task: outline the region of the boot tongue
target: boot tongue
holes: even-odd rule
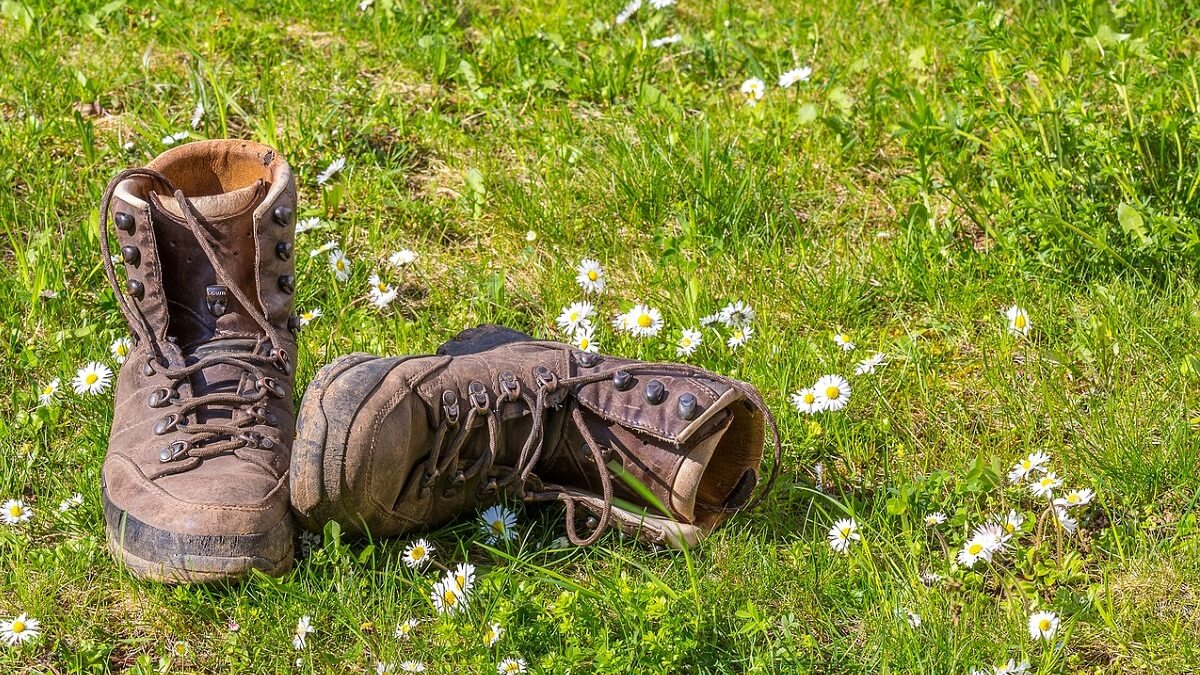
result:
[[[677,514],[689,522],[694,521],[696,503],[702,481],[706,472],[709,468],[714,453],[732,420],[732,415],[724,415],[702,429],[692,441],[696,444],[682,459],[671,485],[672,498],[670,505]]]

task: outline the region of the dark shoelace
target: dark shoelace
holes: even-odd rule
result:
[[[610,379],[611,373],[596,373],[561,379],[546,368],[538,374],[538,384],[534,394],[526,393],[511,373],[501,374],[500,382],[501,394],[493,410],[486,387],[472,385],[469,395],[470,408],[460,424],[460,411],[457,394],[449,390],[442,392],[443,415],[433,442],[433,450],[427,463],[434,468],[422,477],[420,485],[422,496],[427,495],[433,483],[456,463],[479,415],[487,416],[488,443],[481,455],[466,470],[458,470],[443,494],[450,496],[467,481],[479,475],[487,476],[501,447],[502,431],[499,415],[503,403],[523,400],[532,412],[532,426],[513,469],[499,479],[491,478],[479,488],[482,494],[504,490],[520,498],[532,501],[561,501],[566,509],[565,522],[568,541],[579,546],[586,546],[596,542],[610,524],[614,493],[611,472],[604,451],[588,429],[579,406],[572,409],[572,419],[584,440],[599,471],[603,505],[592,533],[586,537],[579,536],[575,524],[576,509],[583,501],[565,487],[542,483],[532,474],[543,453],[545,425],[548,412],[562,404],[575,387]],[[778,429],[769,409],[756,390],[738,381],[682,364],[643,363],[627,365],[624,369],[633,374],[642,371],[667,372],[719,381],[737,390],[757,410],[762,413],[773,438],[774,460],[767,479],[756,498],[738,507],[723,507],[721,511],[732,512],[752,508],[761,502],[774,486],[781,465],[782,451]],[[450,433],[461,426],[459,433],[451,438]],[[443,450],[449,437],[450,445]]]
[[[142,367],[148,376],[158,369],[173,385],[169,388],[161,388],[150,395],[147,405],[152,408],[174,407],[156,424],[155,433],[161,435],[177,430],[190,435],[190,440],[176,439],[160,453],[159,458],[166,466],[153,477],[189,470],[209,458],[244,447],[272,448],[277,440],[250,430],[253,425],[270,424],[266,408],[257,404],[267,397],[282,398],[288,394],[266,370],[271,368],[289,376],[293,366],[279,332],[249,298],[219,261],[208,232],[199,222],[200,217],[192,202],[161,173],[147,168],[132,168],[121,172],[109,183],[101,199],[99,213],[100,244],[105,273],[136,339],[148,345],[151,351]],[[112,199],[119,183],[131,177],[144,177],[156,181],[173,194],[186,223],[213,269],[219,282],[225,285],[267,337],[271,350],[266,354],[229,350],[214,351],[203,355],[190,365],[183,364],[181,356],[169,357],[149,320],[138,305],[127,300],[119,282],[110,249],[108,219]],[[254,386],[252,393],[220,392],[192,396],[190,382],[192,376],[216,365],[232,366],[248,375]],[[227,423],[188,421],[194,414],[213,406],[225,406],[235,412],[235,418]],[[274,472],[268,465],[248,455],[246,458]],[[246,412],[238,418],[236,411]]]

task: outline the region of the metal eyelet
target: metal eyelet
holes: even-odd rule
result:
[[[174,413],[170,413],[159,420],[156,424],[153,431],[157,435],[163,435],[176,429],[179,418],[178,414]]]
[[[159,408],[164,407],[170,403],[172,394],[171,390],[161,387],[151,392],[147,400],[148,406],[152,408]]]
[[[175,440],[168,447],[162,450],[159,454],[160,461],[164,463],[172,461],[186,453],[191,445],[185,440]]]
[[[278,349],[273,349],[270,356],[276,361],[280,370],[287,375],[291,375],[293,371],[293,365],[290,356],[286,350]]]
[[[460,491],[466,481],[464,472],[460,470],[456,472],[453,479],[446,486],[443,491],[443,496],[450,497],[455,495]]]
[[[445,417],[448,423],[452,426],[457,425],[460,412],[457,394],[451,390],[444,390],[441,397]]]
[[[249,414],[250,418],[261,424],[272,424],[272,416],[269,409],[265,406],[261,405],[256,405],[249,408],[246,412]]]
[[[143,365],[142,370],[143,375],[148,377],[153,376],[156,372],[154,368],[154,359],[150,357],[147,357]]]
[[[556,391],[558,384],[558,379],[557,375],[544,365],[537,365],[534,370],[534,374],[539,386],[549,392]]]
[[[255,388],[261,391],[266,391],[270,394],[278,398],[283,398],[286,394],[283,388],[274,378],[268,377],[259,378],[255,383]]]
[[[477,411],[481,413],[485,413],[489,411],[490,402],[488,394],[483,384],[477,381],[472,381],[469,385],[469,395],[472,403]]]
[[[481,496],[486,496],[496,494],[499,490],[499,486],[495,478],[489,478],[486,482],[481,484],[477,489],[477,494]]]
[[[509,401],[516,401],[520,396],[520,383],[512,371],[505,371],[500,374],[498,379],[499,389],[503,394],[504,398]]]

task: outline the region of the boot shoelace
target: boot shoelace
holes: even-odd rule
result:
[[[152,477],[190,470],[204,460],[245,447],[271,449],[278,441],[248,428],[260,424],[275,425],[266,407],[258,404],[268,397],[282,398],[288,394],[275,378],[266,374],[269,368],[290,376],[293,367],[279,332],[236,283],[220,262],[207,231],[199,222],[199,214],[190,200],[163,175],[149,168],[132,168],[121,172],[109,183],[101,199],[99,216],[101,249],[105,274],[138,341],[145,341],[152,352],[146,357],[143,372],[148,376],[160,371],[171,383],[171,387],[159,388],[150,394],[147,405],[152,408],[174,407],[155,425],[154,434],[164,435],[176,430],[190,435],[189,440],[177,439],[160,452],[159,459],[166,466]],[[117,186],[130,177],[149,178],[163,185],[174,197],[188,227],[211,265],[219,282],[226,286],[268,338],[270,349],[266,354],[220,349],[203,355],[187,366],[174,349],[175,359],[169,358],[150,321],[137,304],[129,302],[120,288],[109,244],[108,215]],[[192,376],[216,365],[229,365],[245,373],[236,391],[192,395],[190,382]],[[192,415],[212,406],[228,406],[235,416],[227,422],[191,422]],[[238,455],[275,473],[268,463],[252,455]],[[246,375],[253,385],[253,392],[243,393]]]
[[[456,464],[479,416],[486,416],[488,442],[482,454],[467,469],[458,469],[444,491],[445,496],[453,495],[469,480],[480,475],[487,477],[501,446],[503,429],[499,418],[502,404],[524,400],[532,415],[532,426],[513,469],[499,478],[490,477],[478,488],[484,495],[504,490],[529,501],[560,501],[564,504],[567,538],[575,545],[586,546],[596,542],[610,524],[614,493],[611,468],[607,463],[608,455],[589,430],[578,405],[572,408],[572,418],[598,468],[604,506],[590,536],[580,537],[575,526],[576,509],[584,501],[562,486],[544,484],[532,474],[544,450],[544,435],[547,412],[562,405],[575,387],[610,379],[612,373],[596,373],[560,379],[545,366],[536,369],[537,388],[533,393],[526,392],[512,373],[507,371],[499,376],[499,395],[494,410],[490,404],[490,396],[481,382],[472,382],[469,386],[470,407],[462,421],[457,393],[446,389],[442,395],[443,416],[435,435],[432,452],[420,485],[421,495],[428,495],[434,482]],[[756,390],[738,381],[681,364],[630,364],[623,369],[632,374],[643,371],[665,372],[702,377],[724,383],[740,392],[754,408],[762,413],[773,438],[774,460],[767,479],[754,499],[738,507],[722,507],[722,511],[738,511],[754,507],[772,490],[780,468],[782,453],[779,432],[769,409]],[[445,448],[447,439],[456,428],[460,430]]]

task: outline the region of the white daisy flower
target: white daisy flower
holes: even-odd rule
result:
[[[358,4],[358,8],[360,12],[365,12],[374,4],[374,0],[361,0]]]
[[[877,368],[881,366],[887,365],[886,360],[886,355],[882,353],[875,353],[870,357],[859,362],[856,366],[854,371],[856,375],[874,374]]]
[[[299,221],[296,226],[295,231],[296,234],[302,234],[322,227],[322,221],[317,217],[311,217]]]
[[[418,257],[417,253],[408,249],[402,249],[390,255],[388,259],[390,264],[395,267],[400,268],[410,265],[416,261]]]
[[[994,520],[996,524],[1006,535],[1013,536],[1019,532],[1025,520],[1025,516],[1014,510],[1010,510],[1007,514],[996,516]]]
[[[1040,452],[1035,452],[1021,460],[1009,471],[1008,476],[1011,483],[1016,484],[1028,477],[1034,472],[1045,471],[1045,466],[1049,461],[1049,457],[1046,453]]]
[[[907,609],[903,609],[901,613],[911,628],[919,628],[922,622],[921,617],[917,613]]]
[[[1028,620],[1028,630],[1032,639],[1037,640],[1047,640],[1051,639],[1057,630],[1060,622],[1059,617],[1053,611],[1044,611],[1031,614]]]
[[[964,544],[963,548],[958,551],[957,558],[958,562],[962,565],[969,568],[974,566],[979,560],[990,561],[995,553],[995,541],[993,537],[985,535],[983,536],[975,535]]]
[[[749,325],[733,329],[726,341],[727,346],[732,349],[737,349],[746,344],[753,335],[753,328]]]
[[[344,168],[346,163],[346,158],[343,156],[337,158],[328,165],[325,170],[318,174],[315,181],[319,185],[323,185],[330,180],[333,176]]]
[[[593,259],[585,259],[580,262],[576,269],[576,281],[583,291],[587,293],[597,293],[603,291],[605,287],[605,281],[604,272],[599,262]]]
[[[1010,547],[1008,543],[1010,535],[1006,533],[1001,525],[996,523],[986,523],[983,525],[979,526],[974,529],[973,534],[975,539],[982,541],[993,554],[1002,552],[1008,550]]]
[[[33,515],[32,509],[21,499],[9,500],[0,505],[0,522],[9,525],[14,525],[25,522],[31,519]]]
[[[1062,485],[1062,481],[1058,478],[1054,472],[1048,472],[1047,474],[1029,485],[1029,489],[1032,494],[1037,497],[1049,499],[1053,499],[1053,491]]]
[[[403,559],[405,564],[412,569],[420,569],[430,562],[432,555],[436,549],[426,539],[422,538],[411,543],[405,548]]]
[[[759,78],[753,77],[744,81],[739,89],[744,96],[746,105],[753,107],[765,96],[765,83]]]
[[[444,581],[440,581],[434,584],[431,594],[431,598],[437,612],[446,615],[454,615],[465,609],[465,599],[455,584]]]
[[[992,675],[1022,675],[1029,672],[1031,668],[1029,661],[1023,660],[1018,663],[1014,659],[1010,659],[1005,663],[995,665],[992,671]]]
[[[633,325],[633,318],[629,312],[616,315],[611,321],[611,324],[614,330],[621,332],[631,332]]]
[[[306,648],[307,642],[307,636],[314,631],[311,625],[311,616],[305,615],[298,620],[293,639],[293,647],[297,650],[302,650]]]
[[[0,621],[0,639],[12,646],[35,639],[40,634],[40,622],[36,619],[30,618],[24,613],[11,620],[5,621]]]
[[[530,229],[525,235],[525,240],[529,243],[535,242],[538,236],[536,232]]]
[[[323,316],[323,311],[319,308],[314,308],[314,309],[302,312],[299,315],[299,319],[301,327],[310,325],[314,320]]]
[[[630,0],[625,6],[617,15],[614,21],[616,25],[621,25],[627,22],[642,6],[642,0]]]
[[[653,9],[660,10],[672,6],[676,4],[676,0],[649,0],[650,5]]]
[[[336,279],[343,282],[350,278],[351,262],[341,250],[335,250],[329,253],[329,263],[334,272]]]
[[[41,388],[39,395],[39,405],[43,406],[47,406],[51,404],[55,398],[61,386],[61,378],[55,378]]]
[[[782,88],[788,88],[798,82],[802,82],[806,81],[810,78],[812,71],[811,67],[803,66],[786,71],[779,76],[779,86]]]
[[[397,292],[395,288],[385,282],[376,274],[372,274],[369,279],[370,289],[369,294],[372,304],[381,309],[390,304],[397,296]]]
[[[421,662],[413,660],[406,660],[401,663],[399,667],[400,671],[406,673],[417,673],[426,672],[426,665]]]
[[[721,317],[719,312],[701,318],[700,323],[702,327],[711,327],[721,323]]]
[[[848,352],[854,350],[856,346],[851,337],[847,334],[843,333],[839,333],[833,337],[836,344],[844,351]]]
[[[720,310],[718,314],[718,321],[726,326],[730,328],[736,328],[748,326],[752,323],[755,317],[755,312],[751,306],[739,300],[730,303]]]
[[[676,342],[676,352],[679,357],[691,356],[702,343],[702,336],[700,331],[692,329],[683,329],[680,336]]]
[[[336,252],[340,252],[340,245],[336,240],[330,239],[324,244],[316,248],[309,251],[310,258],[314,258],[332,251]]]
[[[94,395],[102,393],[108,388],[112,377],[112,370],[107,366],[98,362],[90,362],[78,370],[72,384],[76,394],[85,394]]]
[[[658,309],[642,304],[637,304],[629,311],[628,316],[629,331],[636,337],[646,338],[656,336],[664,325],[662,316]]]
[[[473,589],[475,581],[475,566],[469,563],[459,563],[452,572],[447,572],[443,583],[452,584],[456,586],[464,597],[468,597]]]
[[[202,101],[198,101],[192,115],[191,122],[191,129],[199,129],[201,123],[205,112],[205,109]]]
[[[850,547],[853,542],[861,540],[861,536],[857,531],[858,527],[856,522],[851,519],[847,518],[838,520],[829,530],[827,535],[828,543],[833,550],[839,553],[848,553]]]
[[[824,404],[821,398],[817,393],[815,389],[810,387],[810,388],[801,389],[791,394],[790,401],[799,413],[806,414],[814,414],[824,410]]]
[[[171,146],[189,137],[189,132],[185,130],[164,136],[161,140],[162,144],[166,146]]]
[[[110,353],[118,364],[123,364],[126,360],[133,347],[133,341],[128,337],[122,337],[115,340],[110,346]]]
[[[947,520],[946,513],[939,511],[925,515],[924,522],[927,527],[935,527],[944,524]]]
[[[412,632],[419,624],[419,620],[411,618],[399,623],[396,628],[394,634],[396,638],[402,640],[410,638]]]
[[[1027,336],[1032,326],[1028,316],[1025,310],[1017,305],[1013,305],[1005,312],[1008,319],[1008,329],[1009,333],[1015,336]]]
[[[920,579],[923,584],[928,587],[932,587],[939,583],[943,579],[942,575],[932,571],[927,570],[921,573]]]
[[[1068,534],[1072,534],[1076,532],[1078,528],[1078,522],[1074,517],[1070,516],[1066,508],[1055,506],[1055,517],[1056,521]]]
[[[375,669],[376,675],[395,675],[396,671],[395,672],[394,667],[391,663],[377,662]]]
[[[678,34],[674,34],[662,37],[661,37],[651,41],[649,45],[653,48],[659,48],[677,43],[682,40],[682,36]]]
[[[498,623],[492,623],[483,631],[483,642],[488,647],[494,646],[498,641],[504,632],[504,628]]]
[[[69,497],[61,501],[58,507],[58,512],[65,512],[84,504],[84,498],[80,493],[76,492]]]
[[[556,321],[559,328],[570,336],[582,328],[590,328],[590,319],[594,314],[594,306],[587,302],[575,302],[562,310]]]
[[[525,661],[520,658],[507,658],[500,662],[497,667],[497,673],[500,675],[516,675],[526,673],[527,669]]]
[[[1070,508],[1086,505],[1091,502],[1094,496],[1094,492],[1090,489],[1084,489],[1080,490],[1075,490],[1068,493],[1063,497],[1058,498],[1054,500],[1054,505],[1063,507]]]
[[[480,526],[482,531],[486,537],[488,543],[492,544],[504,541],[510,541],[516,537],[517,516],[513,511],[502,505],[495,505],[482,512]]]
[[[582,327],[574,333],[573,338],[574,346],[584,352],[597,353],[599,348],[594,338],[594,329],[589,323],[586,327]]]
[[[847,405],[851,394],[851,387],[846,379],[837,375],[826,375],[818,380],[814,388],[824,410],[839,411]]]

